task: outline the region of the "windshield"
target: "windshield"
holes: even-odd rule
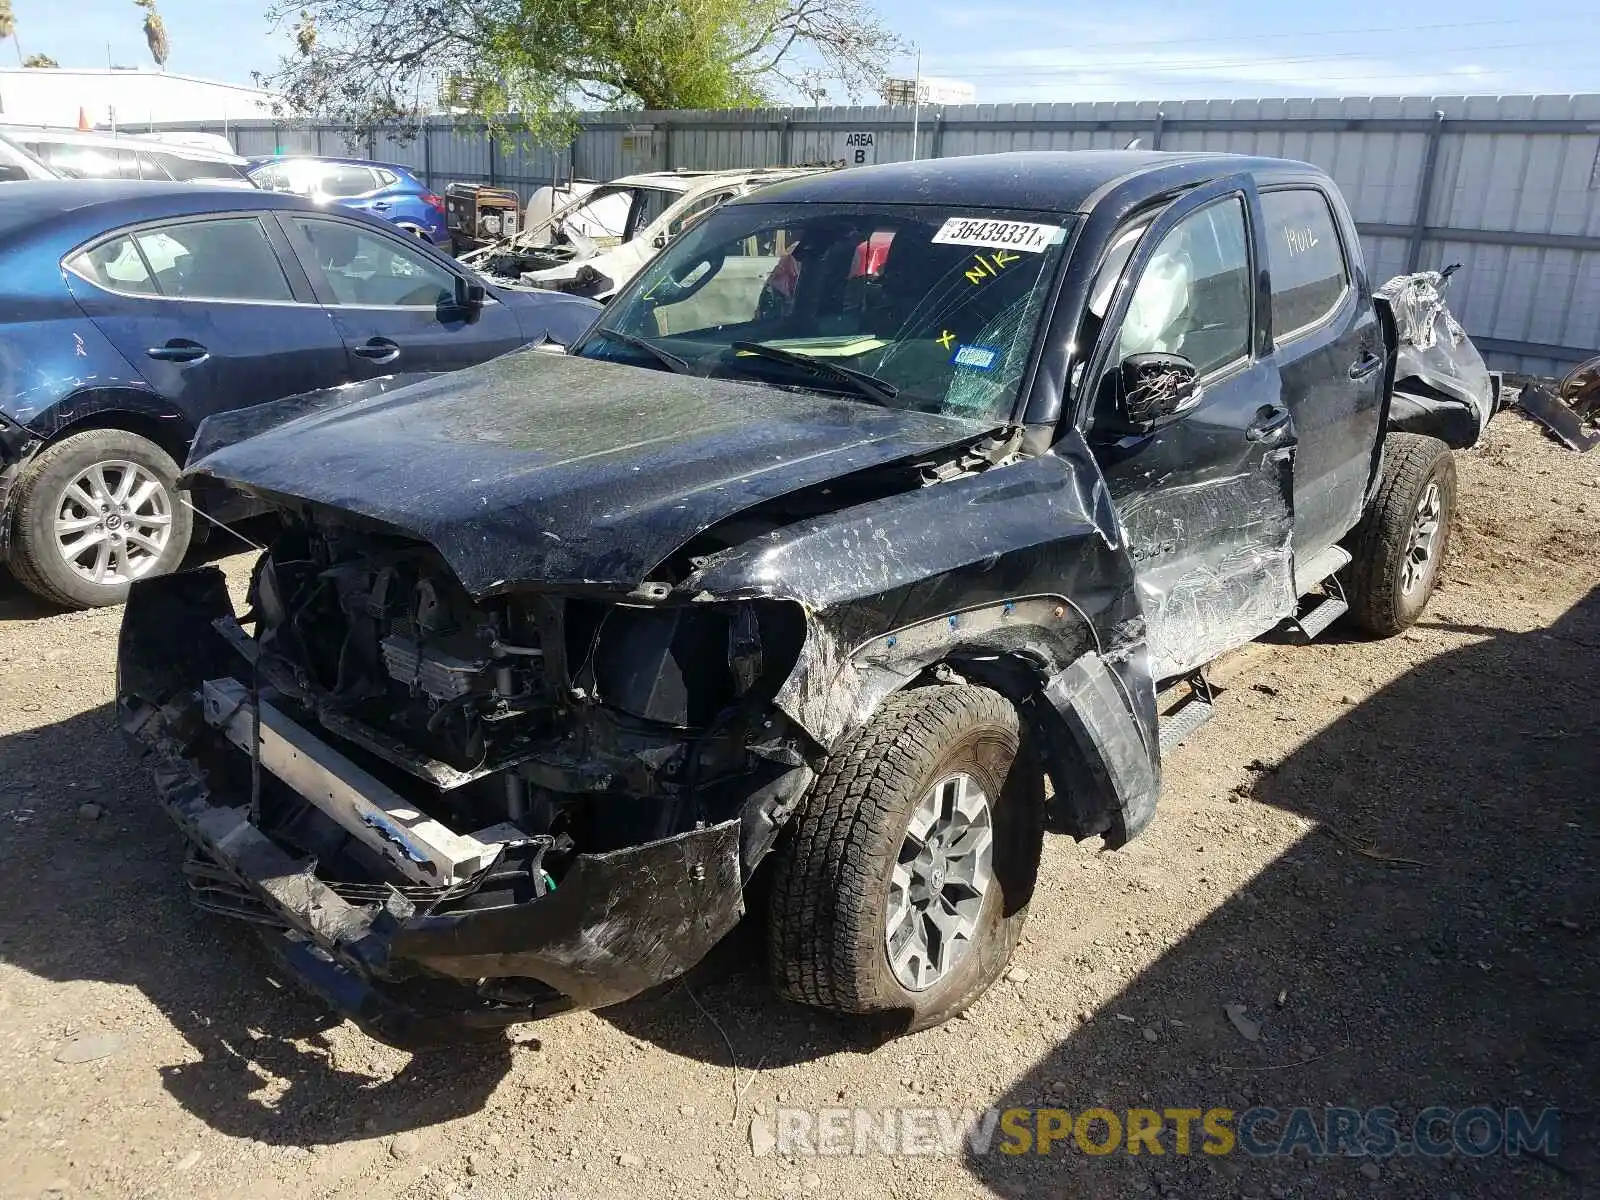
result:
[[[1029,359],[1041,310],[1066,240],[1066,218],[1059,214],[913,205],[754,204],[725,205],[694,224],[619,295],[596,331],[575,352],[587,356],[667,369],[674,359],[696,373],[847,393],[878,403],[988,421],[1002,419],[1010,413]]]

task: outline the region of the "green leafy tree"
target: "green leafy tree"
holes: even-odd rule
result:
[[[837,87],[852,98],[875,89],[899,41],[865,0],[282,0],[268,15],[290,29],[296,48],[265,81],[286,97],[285,107],[296,114],[324,116],[363,130],[383,122],[411,129],[436,104],[470,111],[502,130],[510,127],[553,142],[570,135],[572,114],[580,107],[675,109],[740,107],[780,100],[787,94],[816,98]]]
[[[22,63],[22,67],[37,69],[53,69],[59,67],[59,63],[47,54],[35,53],[27,56]]]

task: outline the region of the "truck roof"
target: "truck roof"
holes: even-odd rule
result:
[[[762,183],[806,176],[825,171],[829,168],[803,167],[787,168],[775,167],[718,171],[684,170],[644,173],[620,177],[598,185],[602,187],[640,186],[684,193],[713,184],[743,182]]]
[[[1108,151],[1026,151],[920,160],[847,169],[779,183],[733,203],[919,203],[1076,213],[1087,212],[1110,185],[1149,175],[1151,192],[1160,191],[1169,173],[1175,187],[1242,172],[1259,175],[1320,177],[1322,173],[1308,164],[1288,160],[1220,153]],[[1214,172],[1193,169],[1214,164]]]

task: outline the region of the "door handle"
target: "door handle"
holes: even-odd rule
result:
[[[362,345],[353,348],[352,352],[356,355],[380,364],[391,362],[400,356],[401,348],[397,343],[387,338],[373,337]]]
[[[372,204],[373,209],[380,211],[385,211],[391,207],[390,201],[377,201]]]
[[[1348,368],[1348,374],[1349,378],[1357,381],[1365,379],[1382,366],[1385,360],[1382,356],[1366,349],[1358,360]]]
[[[1256,419],[1246,428],[1245,435],[1247,440],[1253,442],[1265,440],[1287,426],[1291,417],[1289,409],[1281,405],[1267,405],[1257,410]]]
[[[173,339],[161,346],[147,348],[147,356],[155,360],[179,363],[194,363],[206,359],[209,355],[207,348],[199,343],[186,339]]]

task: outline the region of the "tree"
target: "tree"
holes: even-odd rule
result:
[[[15,15],[12,0],[0,0],[0,41],[12,39],[19,62],[26,67],[16,29],[17,29]]]
[[[134,0],[135,5],[145,11],[143,29],[150,52],[158,68],[164,69],[170,52],[170,48],[163,20],[156,7],[156,0]]]
[[[815,99],[835,83],[853,98],[878,86],[887,59],[900,45],[867,0],[279,0],[269,18],[290,26],[297,48],[265,82],[279,90],[296,114],[324,116],[365,130],[383,121],[411,128],[437,101],[467,108],[497,127],[514,126],[544,140],[559,141],[570,133],[570,117],[579,105],[660,109],[740,107],[777,100],[787,90]]]
[[[53,69],[59,67],[59,63],[47,54],[41,53],[34,53],[27,56],[22,63],[23,68],[44,69]]]

